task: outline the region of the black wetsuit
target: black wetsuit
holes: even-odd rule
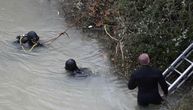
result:
[[[128,88],[131,89],[136,89],[134,88],[138,87],[138,104],[143,106],[147,106],[149,104],[160,104],[163,99],[161,97],[158,90],[158,83],[159,83],[165,95],[169,94],[168,93],[168,86],[161,72],[160,71],[149,66],[142,66],[142,67],[135,71],[131,76],[128,84]]]
[[[35,43],[34,43],[30,40],[27,39],[27,35],[26,34],[22,40],[22,44],[23,44],[25,48],[32,48],[30,47],[34,46]],[[17,40],[13,43],[16,44],[20,44],[20,37],[22,36],[17,36],[16,38]],[[36,46],[37,47],[43,47],[43,43],[42,45],[39,41],[35,42],[37,43]],[[24,40],[23,41],[23,39],[24,39]],[[26,44],[27,44],[27,45],[26,46]]]
[[[34,43],[30,41],[28,41],[28,44],[30,48],[35,44],[36,43]],[[42,44],[38,41],[36,45],[36,47],[42,47],[44,45]]]
[[[92,72],[87,68],[82,68],[75,70],[72,72],[70,72],[70,76],[77,77],[85,77],[89,76]]]

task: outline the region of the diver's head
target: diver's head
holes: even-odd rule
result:
[[[37,43],[39,39],[39,36],[35,33],[37,32],[31,31],[27,33],[27,36],[29,40],[30,41],[34,43]]]
[[[140,54],[140,56],[138,58],[139,63],[142,65],[149,65],[150,61],[149,55],[147,53],[144,53]]]
[[[76,61],[73,59],[68,59],[65,64],[65,68],[67,71],[71,71],[72,72],[76,70],[80,70],[79,69],[76,64]]]

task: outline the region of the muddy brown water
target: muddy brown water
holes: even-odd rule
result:
[[[116,76],[112,75],[113,70],[109,61],[105,56],[102,46],[94,39],[87,38],[85,34],[74,28],[70,29],[68,32],[70,39],[66,37],[62,37],[50,45],[43,48],[37,48],[32,51],[34,52],[27,53],[19,49],[14,45],[12,43],[17,35],[23,34],[32,30],[36,31],[42,40],[46,40],[52,37],[54,37],[67,28],[63,18],[58,15],[57,7],[55,1],[47,0],[0,0],[0,110],[135,110],[137,106],[136,99],[136,93],[128,90],[125,82],[119,80]],[[84,79],[69,78],[64,68],[64,63],[68,58],[72,58],[76,59],[79,66],[82,67],[88,67],[93,72],[91,76]]]

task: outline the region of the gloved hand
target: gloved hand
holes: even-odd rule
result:
[[[26,43],[28,40],[27,36],[23,35],[20,35],[16,37],[18,43],[20,43],[20,39],[21,41],[21,43]]]

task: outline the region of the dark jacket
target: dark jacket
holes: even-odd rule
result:
[[[158,91],[158,83],[159,83],[165,95],[169,94],[168,93],[168,86],[161,72],[160,71],[149,66],[142,66],[142,67],[135,71],[131,76],[128,84],[128,88],[131,89],[131,90],[136,88],[137,86],[138,88],[138,103],[141,105],[147,105],[151,103],[152,104],[160,104],[162,100],[162,99]]]
[[[70,74],[69,75],[73,77],[87,77],[92,73],[91,70],[90,70],[87,68],[82,68],[78,69],[74,71],[70,72]]]

